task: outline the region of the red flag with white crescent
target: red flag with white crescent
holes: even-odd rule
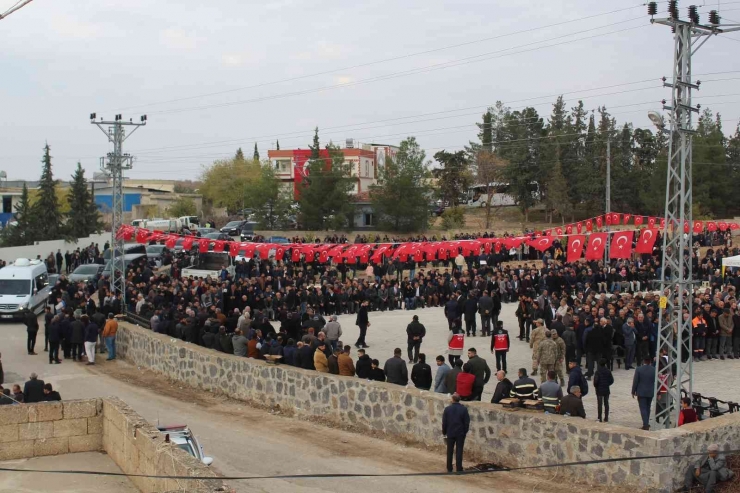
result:
[[[600,216],[596,218],[596,224],[598,228],[601,228],[603,225],[603,220],[602,216]]]
[[[567,225],[565,230],[567,235],[568,233],[569,235],[573,233],[573,226],[574,225],[571,224]]]
[[[635,216],[634,220],[634,224],[637,226],[639,226],[643,224],[643,216]]]
[[[649,228],[654,228],[656,223],[656,218],[652,217],[649,217],[648,220],[648,224]]]
[[[607,214],[604,216],[606,225],[611,225],[612,223],[612,216],[611,214]]]
[[[686,221],[685,219],[684,224],[684,233],[688,233],[691,231],[691,227],[687,219]]]
[[[592,232],[593,230],[593,221],[590,219],[586,221],[586,231],[588,232]]]
[[[497,239],[494,245],[494,249],[495,253],[500,253],[502,246],[502,241]]]
[[[665,229],[666,221],[665,223],[665,218],[660,218],[660,227],[661,229]]]
[[[218,240],[214,242],[213,252],[222,252],[224,251],[225,243],[223,240]]]
[[[567,262],[574,262],[581,258],[585,242],[585,235],[570,235],[568,241]]]
[[[561,227],[557,227],[559,228],[556,228],[556,233],[559,237],[560,236],[563,234],[563,229]]]
[[[319,257],[319,262],[323,263],[327,263],[329,259],[327,250],[324,250],[320,252]]]
[[[192,248],[194,242],[194,238],[192,237],[186,237],[183,242],[182,248],[183,247],[183,252],[189,252]]]
[[[695,221],[694,220],[693,228],[693,232],[699,234],[697,233],[701,233],[703,229],[703,225],[702,221],[697,221],[699,220]]]
[[[621,216],[619,213],[613,213],[611,214],[612,218],[612,225],[618,225],[620,224]]]
[[[623,216],[624,220],[624,224],[627,225],[629,220],[631,217],[631,215],[625,213]]]
[[[235,257],[238,255],[241,245],[241,243],[235,242],[231,242],[229,249],[229,254],[231,257]]]
[[[523,242],[524,238],[520,237],[507,237],[503,239],[503,243],[507,250],[510,250],[514,248],[518,248],[521,244]]]
[[[728,226],[728,224],[724,222],[719,222],[719,230],[723,232],[727,230]]]
[[[165,247],[169,249],[173,249],[178,239],[178,237],[173,235],[169,235],[165,237]]]
[[[586,260],[598,260],[603,259],[608,235],[607,233],[592,233],[589,237],[588,245],[585,256]]]
[[[713,232],[717,230],[717,224],[714,222],[708,222],[706,225],[707,229],[709,232]]]
[[[199,252],[202,253],[206,253],[208,252],[209,242],[210,241],[202,239],[198,241],[199,248]]]
[[[275,259],[275,260],[279,261],[283,260],[285,252],[285,248],[280,246],[276,248]]]
[[[651,254],[653,250],[653,247],[657,238],[658,229],[652,229],[646,228],[641,230],[641,233],[639,239],[635,248],[635,252],[639,254]]]
[[[732,223],[729,225],[731,230],[735,230],[739,228],[740,228],[740,224],[739,226],[737,223]]]
[[[149,230],[143,228],[139,228],[136,233],[136,242],[139,243],[146,243],[149,236],[150,232]]]
[[[632,247],[633,231],[620,231],[622,232],[617,232],[612,235],[612,240],[610,250],[610,259],[622,259],[629,258],[632,252]]]
[[[578,222],[576,226],[577,233],[581,234],[580,233],[582,232],[583,226],[581,222]]]
[[[538,238],[534,238],[527,241],[527,244],[531,247],[536,249],[541,252],[543,252],[549,248],[552,244],[555,239],[551,236],[545,236]]]

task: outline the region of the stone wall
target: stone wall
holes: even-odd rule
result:
[[[105,451],[125,474],[202,477],[206,479],[178,480],[130,477],[131,481],[144,493],[168,491],[196,491],[204,493],[229,491],[215,472],[187,453],[171,443],[166,443],[163,434],[119,399],[109,398],[0,406],[0,461],[79,452]]]
[[[284,365],[276,366],[252,359],[228,355],[170,338],[130,324],[121,323],[117,337],[117,353],[130,362],[201,390],[222,393],[236,399],[261,405],[275,405],[301,416],[318,417],[336,424],[377,431],[403,439],[428,445],[441,446],[441,415],[449,400],[448,396],[388,384],[308,371]],[[649,432],[579,419],[520,410],[509,410],[486,403],[466,403],[471,416],[471,428],[466,443],[466,450],[487,461],[511,467],[533,466],[614,458],[626,458],[700,451],[713,441],[728,443],[723,437],[740,435],[740,414],[671,430]],[[680,486],[688,459],[666,458],[617,462],[560,468],[559,477],[579,480],[598,485],[625,486],[664,491]],[[550,475],[551,469],[529,471]]]
[[[102,449],[102,399],[92,399],[42,403],[25,405],[10,405],[0,406],[0,460],[8,460],[80,452],[96,451]]]

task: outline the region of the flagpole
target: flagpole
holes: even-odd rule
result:
[[[610,134],[607,135],[606,160],[606,183],[605,202],[606,200],[605,209],[606,213],[605,217],[609,217],[611,211],[610,204],[611,200],[610,193],[611,186],[610,181],[610,170],[611,166],[610,151]],[[609,246],[608,235],[610,231],[609,224],[612,221],[606,221],[607,243],[605,250],[605,259],[604,257],[605,266],[608,266],[609,262]]]

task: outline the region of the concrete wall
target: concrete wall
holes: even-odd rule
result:
[[[302,370],[287,366],[268,365],[260,361],[228,355],[173,339],[123,322],[119,327],[117,338],[119,355],[129,361],[201,390],[216,392],[261,406],[280,406],[284,411],[362,429],[379,431],[402,439],[433,446],[441,445],[441,415],[449,400],[448,396],[381,383]],[[465,449],[488,461],[514,467],[588,461],[609,458],[626,458],[703,451],[709,443],[731,444],[733,439],[740,439],[740,415],[736,414],[686,426],[679,429],[649,432],[573,418],[549,415],[522,410],[508,410],[486,403],[466,403],[471,416],[471,427]],[[689,458],[666,458],[654,460],[639,460],[559,468],[560,477],[600,485],[637,487],[642,490],[672,491],[672,487],[679,487]],[[551,468],[529,472],[552,475]]]
[[[191,476],[209,478],[196,480],[179,480],[130,477],[131,481],[144,493],[168,491],[225,491],[223,481],[219,480],[216,473],[193,457],[170,443],[165,442],[164,435],[140,416],[122,401],[116,398],[107,398],[103,400],[102,441],[103,448],[124,473],[136,474],[176,476]]]
[[[161,479],[131,477],[130,479],[143,493],[169,491],[196,491],[204,493],[229,490],[215,472],[187,453],[170,443],[165,442],[164,435],[119,399],[111,398],[0,406],[0,461],[79,452],[105,451],[125,474],[202,477],[206,479],[187,480]]]
[[[8,247],[0,248],[0,259],[7,261],[13,261],[18,258],[27,258],[34,259],[39,254],[43,260],[52,252],[56,253],[59,248],[63,254],[68,250],[72,251],[78,247],[86,247],[93,243],[98,243],[101,250],[106,241],[110,241],[111,236],[110,232],[97,235],[91,235],[90,237],[78,239],[77,242],[67,242],[64,240],[57,240],[37,242],[33,245],[14,247]]]
[[[5,460],[101,450],[103,431],[102,402],[99,398],[90,400],[51,402],[28,405],[12,405],[0,406],[0,460]]]

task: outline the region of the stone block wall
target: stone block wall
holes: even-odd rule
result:
[[[48,402],[26,405],[12,405],[0,406],[0,460],[6,460],[102,450],[102,399],[97,399],[54,402]]]
[[[285,410],[306,417],[318,417],[336,424],[377,431],[399,438],[428,445],[441,445],[441,415],[449,400],[448,396],[388,384],[308,371],[283,365],[276,366],[252,359],[228,355],[171,338],[131,324],[121,323],[117,334],[118,354],[130,362],[201,390],[222,393],[230,397],[264,406],[278,405]],[[740,438],[740,415],[732,415],[677,429],[651,432],[579,419],[520,410],[509,410],[486,403],[466,403],[471,416],[471,426],[465,449],[488,461],[511,467],[522,467],[597,460],[608,458],[639,458],[635,460],[589,465],[577,465],[560,468],[560,477],[575,479],[597,485],[636,487],[640,490],[671,491],[681,485],[688,458],[670,458],[639,460],[640,457],[702,451],[713,441],[730,446],[726,437]],[[534,470],[528,472],[551,475],[552,469]]]
[[[171,443],[166,442],[163,434],[140,416],[122,401],[116,398],[107,398],[103,400],[102,443],[104,449],[124,473],[131,474],[201,477],[205,479],[162,479],[134,477],[129,478],[143,493],[169,491],[201,491],[206,492],[227,491],[215,472],[187,453]]]

